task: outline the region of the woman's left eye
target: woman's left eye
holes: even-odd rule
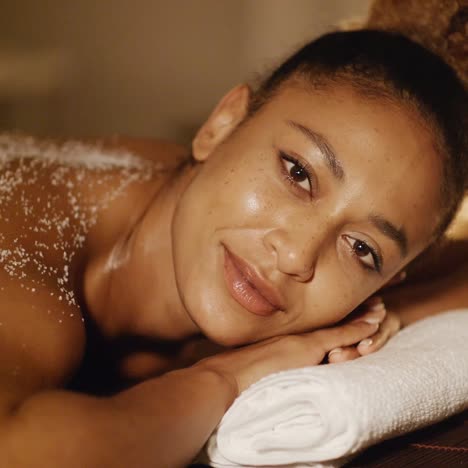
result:
[[[288,178],[291,182],[297,185],[312,194],[312,188],[311,177],[306,167],[293,157],[281,154],[281,158]]]
[[[380,272],[382,266],[382,262],[379,256],[376,251],[365,242],[347,235],[342,236],[346,242],[351,249],[353,255],[357,257],[359,261],[365,268]]]

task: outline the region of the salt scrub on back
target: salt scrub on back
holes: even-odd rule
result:
[[[12,280],[21,280],[21,287],[33,293],[54,281],[58,287],[58,299],[79,309],[70,280],[70,271],[74,255],[85,243],[88,232],[97,221],[99,214],[131,184],[148,181],[158,167],[123,150],[110,150],[77,142],[68,142],[60,145],[49,142],[42,142],[30,137],[4,134],[0,136],[0,217],[3,225],[0,235],[0,265]]]

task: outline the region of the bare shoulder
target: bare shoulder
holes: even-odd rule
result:
[[[172,169],[176,167],[182,162],[190,157],[190,149],[179,144],[160,139],[136,138],[116,135],[111,137],[102,139],[98,141],[105,149],[124,149],[144,159],[157,163],[162,167],[166,169]]]
[[[145,204],[149,188],[155,186],[156,173],[170,173],[189,153],[185,148],[166,142],[116,137],[109,140],[90,142],[46,142],[27,137],[0,135],[0,405],[6,405],[21,396],[45,387],[61,387],[78,368],[82,360],[86,344],[84,304],[79,303],[83,267],[89,256],[88,240],[93,230],[99,225],[99,246],[108,245],[137,211],[136,207]]]
[[[0,413],[8,410],[33,393],[46,389],[63,387],[82,361],[85,345],[85,335],[82,319],[76,307],[66,304],[53,284],[47,285],[38,284],[30,277],[21,281],[12,278],[3,271],[0,271]]]
[[[143,167],[128,154],[120,152],[104,153],[93,146],[81,145],[77,142],[58,144],[15,135],[0,135],[0,406],[6,407],[25,395],[43,388],[63,386],[76,370],[82,361],[86,343],[83,306],[80,302],[80,272],[86,252],[87,237],[102,210],[125,192],[130,185],[149,177]]]

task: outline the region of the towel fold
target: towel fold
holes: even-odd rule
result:
[[[379,352],[349,362],[317,366],[281,372],[264,378],[242,393],[227,412],[204,449],[210,463],[213,467],[241,466],[294,466],[337,467],[362,449],[381,441],[429,425],[468,408],[468,308],[444,313],[418,322],[401,331]]]

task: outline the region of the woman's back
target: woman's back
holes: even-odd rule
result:
[[[126,140],[127,150],[118,139],[103,145],[89,145],[73,142],[58,145],[19,136],[1,135],[0,143],[0,323],[2,366],[2,377],[13,399],[42,387],[64,385],[80,366],[87,344],[87,330],[92,329],[83,294],[83,273],[87,263],[104,250],[109,249],[120,235],[130,228],[143,211],[151,196],[171,173],[171,169],[183,158],[184,150],[178,146],[164,143]],[[140,153],[141,158],[130,152]]]

